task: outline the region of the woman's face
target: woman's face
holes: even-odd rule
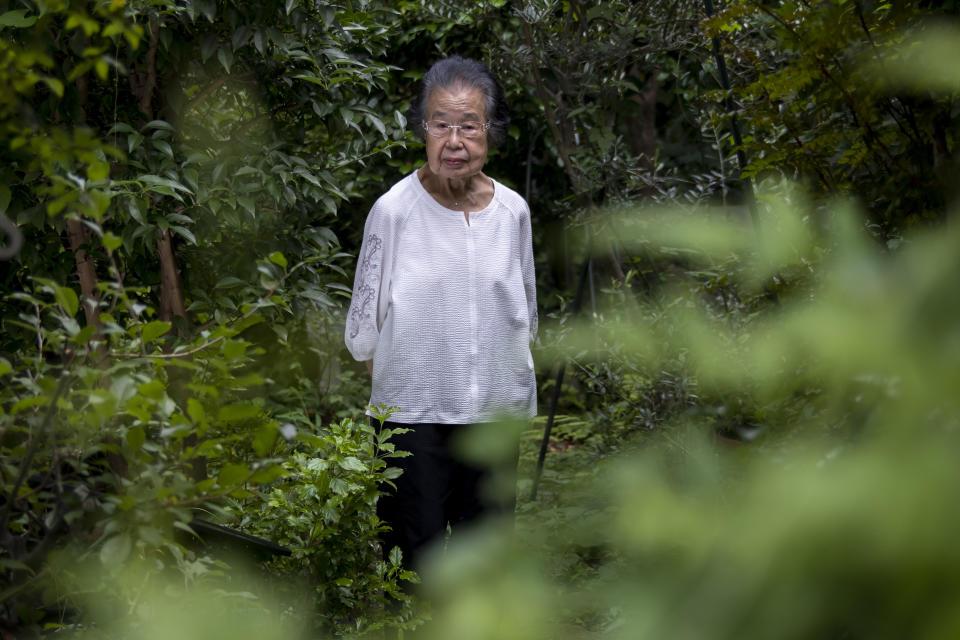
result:
[[[463,137],[458,129],[453,129],[446,138],[436,138],[425,132],[427,161],[430,169],[437,176],[450,179],[466,178],[480,172],[484,165],[488,149],[487,135],[485,131],[475,138],[469,139]],[[486,100],[480,89],[460,87],[442,87],[433,90],[428,99],[426,113],[428,120],[440,120],[449,124],[458,125],[465,121],[486,122]]]

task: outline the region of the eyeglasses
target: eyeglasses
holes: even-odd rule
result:
[[[470,139],[476,138],[486,132],[490,128],[491,123],[484,123],[472,121],[467,121],[457,125],[438,120],[423,121],[424,130],[433,137],[442,139],[448,137],[454,129],[459,129],[459,135],[465,138]]]

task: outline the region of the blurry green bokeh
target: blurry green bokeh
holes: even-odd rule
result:
[[[873,242],[853,207],[842,204],[820,211],[815,224],[803,201],[767,200],[762,229],[708,210],[627,211],[617,225],[636,231],[617,235],[675,256],[681,250],[687,262],[736,273],[742,291],[758,292],[777,275],[798,283],[761,311],[733,321],[682,283],[661,293],[659,305],[602,310],[566,335],[555,358],[602,359],[614,345],[654,372],[681,349],[703,395],[739,394],[764,407],[762,435],[753,443],[718,443],[708,414],[681,415],[669,428],[640,439],[631,453],[598,462],[600,470],[590,487],[569,485],[570,500],[544,504],[516,537],[492,529],[469,537],[453,535],[443,560],[423,577],[437,589],[435,619],[423,629],[427,638],[885,638],[960,638],[960,512],[958,505],[960,421],[960,230],[956,225],[909,237],[895,252]],[[557,565],[566,548],[598,547],[600,560],[579,580],[557,581]],[[549,511],[575,508],[584,514],[555,531]]]

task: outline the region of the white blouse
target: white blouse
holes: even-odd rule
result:
[[[494,421],[507,415],[528,418],[536,415],[536,384],[530,347],[537,331],[537,316],[530,211],[522,196],[494,180],[494,198],[484,210],[469,213],[469,225],[462,211],[447,209],[429,195],[414,170],[375,202],[367,218],[345,331],[346,346],[356,360],[374,362],[370,404],[400,407],[389,419],[396,422],[462,424]]]

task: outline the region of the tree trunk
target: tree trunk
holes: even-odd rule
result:
[[[161,266],[161,297],[159,315],[161,320],[171,321],[175,317],[187,318],[179,270],[176,263],[172,237],[169,231],[162,231],[158,243],[158,254]]]
[[[67,224],[68,239],[70,248],[74,255],[78,278],[81,289],[80,303],[84,311],[87,326],[100,328],[99,309],[99,294],[97,290],[98,280],[93,260],[87,253],[85,247],[90,243],[90,231],[80,220],[68,219]]]
[[[147,68],[143,86],[140,88],[139,103],[140,110],[145,117],[149,120],[153,120],[153,111],[152,98],[157,84],[156,63],[156,58],[159,36],[159,22],[156,20],[150,20],[150,39],[146,59]]]
[[[638,157],[638,163],[641,168],[647,171],[653,171],[656,151],[656,128],[655,113],[658,91],[655,69],[650,69],[642,88],[638,94],[632,95],[629,99],[636,107],[631,113],[628,121],[632,150]],[[640,74],[634,69],[631,75],[639,79]]]
[[[948,140],[948,131],[951,124],[949,114],[941,110],[936,112],[931,119],[932,123],[931,137],[932,143],[932,162],[934,172],[943,187],[949,186],[950,174],[949,167],[952,157]]]
[[[160,263],[161,286],[159,316],[161,320],[170,321],[175,317],[187,318],[179,270],[176,261],[172,237],[169,231],[165,230],[160,233],[157,245],[157,252]],[[160,22],[152,19],[149,26],[149,44],[146,56],[146,68],[143,73],[142,82],[136,89],[138,93],[140,111],[147,120],[154,119],[154,108],[153,99],[157,84],[156,58],[159,39]]]

